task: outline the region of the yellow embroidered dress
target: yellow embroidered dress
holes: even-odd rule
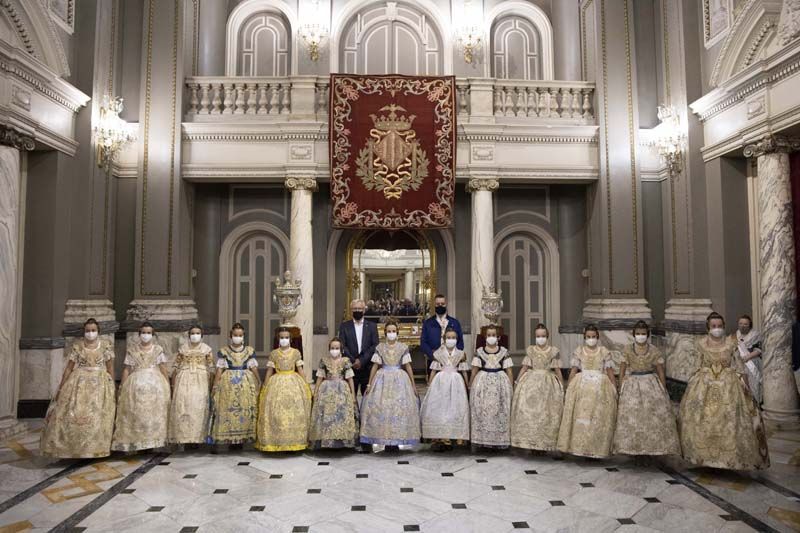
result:
[[[690,379],[680,406],[680,429],[683,457],[693,464],[717,468],[740,470],[751,470],[769,467],[767,443],[760,411],[745,387],[742,376],[746,372],[735,341],[727,337],[724,343],[713,343],[706,337],[696,342],[696,353],[700,360],[700,367]]]
[[[276,369],[274,373],[262,388],[259,401],[259,412],[257,428],[257,449],[270,452],[304,450],[308,445],[308,431],[311,407],[311,392],[306,380],[295,371],[303,368],[302,354],[294,348],[284,351],[278,348],[270,353],[267,366]]]
[[[675,415],[671,401],[656,373],[656,364],[665,364],[662,352],[655,346],[647,344],[645,353],[637,353],[634,345],[627,346],[623,352],[623,359],[627,366],[626,373],[619,395],[617,418],[613,449],[615,454],[641,455],[659,455],[680,454],[680,446]]]
[[[57,399],[50,408],[41,439],[40,449],[44,455],[60,458],[86,458],[105,457],[109,455],[114,424],[115,406],[115,388],[114,383],[106,368],[106,362],[114,358],[113,346],[108,341],[100,341],[95,349],[85,346],[85,341],[81,339],[74,343],[67,359],[74,363],[74,369],[63,385]]]
[[[124,383],[121,384],[112,449],[119,451],[133,451],[161,447],[166,444],[170,398],[170,384],[157,365],[167,362],[162,346],[155,343],[146,349],[137,344],[128,349],[124,364],[131,367],[131,371]]]
[[[210,385],[214,369],[214,365],[212,349],[206,344],[202,343],[193,348],[187,343],[180,346],[175,362],[174,388],[170,407],[168,437],[168,442],[183,444],[205,442],[208,426]]]
[[[548,451],[556,448],[564,401],[563,388],[555,373],[560,371],[561,366],[558,349],[552,346],[529,346],[522,365],[529,368],[519,379],[514,391],[511,414],[511,446],[519,448]]]
[[[250,369],[258,367],[253,348],[248,346],[238,352],[227,345],[218,351],[216,367],[223,371],[212,398],[212,404],[209,436],[207,442],[211,444],[240,444],[255,441],[258,412],[258,380]]]
[[[567,389],[562,419],[560,427],[557,447],[559,451],[576,455],[597,458],[603,458],[610,455],[612,446],[617,410],[617,396],[616,387],[605,373],[605,369],[612,367],[611,353],[602,345],[593,349],[582,345],[576,349],[571,360],[571,366],[578,367],[581,371],[574,376]]]
[[[312,448],[354,448],[358,439],[358,427],[356,421],[356,416],[354,398],[347,380],[355,376],[348,357],[335,357],[325,356],[320,362],[316,377],[325,379],[320,385],[313,403],[309,433],[309,439]]]

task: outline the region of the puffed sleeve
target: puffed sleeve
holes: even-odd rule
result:
[[[163,364],[167,363],[168,361],[165,353],[163,349],[161,349],[159,354],[156,358],[156,365]]]
[[[295,363],[295,368],[301,368],[304,366],[304,362],[302,358],[298,352],[298,357]]]
[[[345,372],[344,373],[344,378],[346,379],[350,379],[354,377],[354,372],[352,369],[352,365],[349,360],[347,360],[344,365]]]
[[[472,359],[471,365],[474,367],[482,368],[483,366],[483,360],[476,354]]]
[[[412,363],[412,360],[410,352],[409,353],[408,348],[403,356],[402,356],[400,364],[403,365]]]
[[[327,376],[326,366],[325,365],[324,360],[320,360],[320,362],[316,373],[316,377],[319,378],[326,378]]]
[[[530,355],[526,355],[523,360],[520,366],[532,368],[534,366],[533,363],[532,359]]]
[[[431,370],[440,371],[442,370],[442,366],[440,362],[439,361],[434,359],[430,364],[430,368]]]
[[[619,353],[619,363],[622,364],[628,364],[629,362],[629,350],[632,348],[626,347],[620,352]]]
[[[613,358],[612,353],[603,347],[604,352],[603,353],[603,368],[606,369],[610,368],[613,369],[614,367],[614,362]]]
[[[103,354],[103,361],[107,362],[108,361],[113,360],[115,357],[115,353],[113,348],[113,344],[109,343],[108,343]]]
[[[275,363],[273,359],[273,354],[271,353],[268,357],[267,362],[266,364],[267,368],[271,368],[276,369],[276,367]]]
[[[76,363],[78,362],[79,354],[79,347],[78,340],[72,347],[67,357],[67,360]]]
[[[581,348],[579,347],[574,350],[574,351],[570,361],[570,366],[578,368],[579,370],[582,369],[581,359],[580,358],[581,352]]]
[[[225,369],[229,368],[228,362],[221,352],[217,354],[216,368]]]
[[[255,356],[251,356],[247,361],[246,365],[248,369],[257,368],[258,368],[258,362]]]
[[[209,372],[213,372],[214,370],[214,359],[212,351],[209,346],[205,353],[206,357],[206,365],[207,367]]]
[[[135,367],[136,365],[134,357],[132,356],[130,352],[126,352],[126,355],[124,361],[124,365],[132,367]]]
[[[558,349],[554,347],[551,352],[551,359],[550,368],[555,369],[561,369],[562,367],[559,351]]]
[[[656,351],[656,355],[654,357],[654,364],[659,364],[664,365],[665,363],[665,359],[663,351],[657,348],[653,347]]]
[[[376,351],[371,358],[371,362],[382,365],[383,363],[382,357],[379,354],[377,350]]]
[[[513,360],[510,355],[506,355],[502,362],[502,369],[506,369],[510,368],[514,366]]]

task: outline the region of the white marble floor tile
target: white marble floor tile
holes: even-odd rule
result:
[[[720,530],[727,522],[718,515],[700,512],[689,509],[680,508],[662,503],[649,503],[639,512],[633,516],[633,520],[638,524],[664,531],[695,533],[715,532]]]
[[[489,515],[467,509],[468,510],[454,510],[447,513],[420,525],[420,530],[425,532],[438,533],[504,533],[512,530],[513,528],[511,521],[499,519]]]
[[[648,503],[641,497],[637,497],[628,495],[599,488],[581,488],[578,492],[565,500],[566,505],[578,507],[587,511],[613,518],[630,518]]]

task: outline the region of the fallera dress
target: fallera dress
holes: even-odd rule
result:
[[[134,451],[162,447],[166,445],[170,399],[170,384],[157,365],[168,362],[162,347],[155,343],[146,348],[137,344],[128,349],[124,364],[132,368],[130,373],[120,388],[119,398],[112,449],[119,451]]]
[[[527,370],[518,380],[513,396],[511,416],[511,446],[518,448],[545,451],[550,451],[556,449],[564,402],[564,390],[555,373],[560,371],[561,366],[558,349],[552,346],[529,346],[522,364]]]
[[[480,368],[476,376],[470,391],[471,437],[471,444],[478,446],[497,448],[508,448],[510,444],[510,419],[513,390],[512,383],[504,370],[513,366],[513,362],[506,348],[500,347],[498,353],[489,353],[483,348],[479,348],[472,360],[472,366]]]
[[[207,441],[212,444],[239,444],[253,442],[256,436],[256,426],[258,415],[258,382],[251,369],[258,367],[253,348],[248,346],[238,352],[229,346],[221,349],[217,355],[216,367],[223,370],[216,391],[212,397],[212,412],[209,423],[210,429]]]
[[[380,365],[368,394],[362,399],[360,442],[366,444],[393,445],[413,445],[420,442],[420,428],[419,405],[414,386],[407,373],[401,366],[411,362],[411,356],[408,348],[404,343],[397,342],[393,345],[382,343],[378,345],[371,361]]]
[[[204,342],[195,347],[191,347],[188,343],[180,346],[174,365],[175,370],[174,385],[170,407],[168,435],[168,442],[178,444],[193,444],[204,443],[207,435],[209,411],[210,385],[213,378],[214,366],[213,350]]]
[[[463,351],[453,347],[452,352],[442,345],[434,354],[434,359],[431,363],[430,369],[437,372],[430,384],[421,406],[422,437],[427,440],[441,439],[468,440],[470,436],[469,421],[469,401],[465,381],[460,372],[470,370]]]
[[[308,447],[308,434],[311,406],[311,391],[306,381],[295,371],[302,368],[303,362],[301,353],[293,347],[285,351],[277,348],[270,353],[267,366],[276,370],[262,388],[259,400],[259,408],[256,449],[269,452],[304,450]]]
[[[336,357],[326,356],[321,359],[316,376],[323,378],[313,402],[309,435],[310,447],[314,449],[327,448],[354,448],[358,440],[358,427],[356,417],[356,410],[353,395],[347,380],[354,376],[351,363],[347,357]]]
[[[614,454],[641,455],[661,455],[680,454],[680,445],[675,414],[669,397],[656,372],[656,364],[665,364],[662,352],[655,346],[648,344],[645,353],[637,353],[633,344],[628,346],[623,350],[623,362],[627,364],[626,374],[619,394],[617,418],[613,449]]]
[[[611,452],[617,413],[617,394],[616,387],[605,373],[605,369],[613,366],[610,352],[604,347],[600,346],[593,349],[582,345],[574,351],[570,366],[580,368],[580,372],[574,376],[567,388],[557,447],[561,452],[594,458],[604,458],[609,456]]]
[[[74,369],[63,385],[57,399],[52,402],[46,420],[41,439],[40,449],[44,455],[59,458],[87,458],[104,457],[109,456],[114,425],[115,407],[115,385],[106,368],[106,362],[114,358],[113,346],[109,342],[101,340],[95,348],[88,348],[82,339],[74,343],[67,358],[74,363]]]
[[[680,432],[683,457],[693,464],[717,468],[739,470],[751,470],[769,467],[767,442],[760,410],[744,385],[743,376],[746,371],[738,351],[737,342],[731,338],[726,338],[724,343],[714,343],[706,336],[695,343],[697,357],[700,358],[700,367],[690,379],[680,406]]]

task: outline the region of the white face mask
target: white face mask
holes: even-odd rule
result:
[[[636,335],[635,338],[636,343],[639,344],[644,344],[647,342],[648,336],[646,335]]]
[[[84,335],[86,340],[91,341],[95,341],[98,337],[98,332],[96,331],[86,331]]]
[[[536,344],[539,346],[543,346],[547,344],[548,338],[546,337],[537,336],[535,340]]]
[[[201,341],[202,337],[202,335],[200,334],[191,334],[189,337],[191,342],[195,344],[199,343]]]
[[[390,341],[395,341],[397,338],[397,333],[395,332],[387,332],[386,335],[387,340]]]
[[[288,347],[290,344],[290,339],[288,338],[283,337],[279,339],[279,343],[280,347]]]
[[[142,333],[141,335],[140,333],[140,338],[143,343],[148,343],[152,340],[153,336],[152,334],[148,333]]]
[[[594,337],[592,338],[586,338],[585,340],[585,344],[590,347],[594,347],[597,345],[598,341],[598,339]]]
[[[493,346],[497,344],[497,337],[495,336],[488,336],[487,338],[486,336],[486,341],[487,345]]]
[[[450,338],[446,338],[448,339],[445,339],[445,344],[447,348],[451,349],[455,347],[457,343],[457,339]]]
[[[714,337],[716,338],[720,338],[724,336],[725,332],[726,331],[722,328],[714,328],[710,330],[710,334]]]
[[[242,345],[244,340],[244,336],[233,336],[232,338],[231,336],[231,341],[234,346]]]
[[[330,355],[335,358],[338,358],[341,354],[341,350],[337,348],[333,348],[329,350]]]

